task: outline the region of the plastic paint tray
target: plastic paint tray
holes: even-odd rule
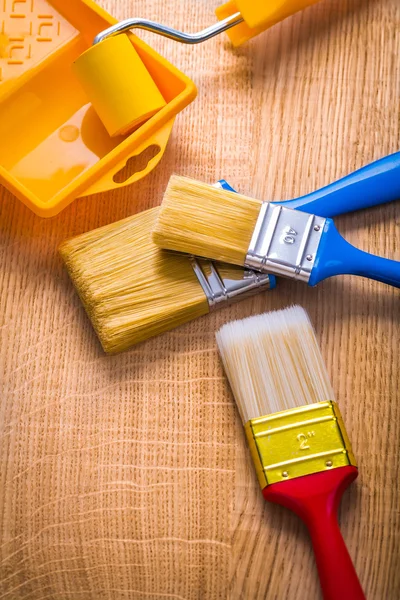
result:
[[[131,134],[114,138],[109,136],[72,71],[71,64],[91,45],[95,35],[117,21],[90,0],[0,0],[1,12],[0,24],[0,182],[39,216],[48,217],[56,215],[77,197],[113,189],[130,184],[143,177],[157,165],[163,154],[177,113],[192,101],[197,94],[193,82],[136,36],[130,34],[130,39],[166,101],[167,105]],[[130,158],[140,156],[139,165],[140,170],[121,182],[121,172]]]

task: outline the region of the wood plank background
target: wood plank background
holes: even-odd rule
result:
[[[214,332],[224,321],[299,302],[312,317],[360,468],[359,480],[345,496],[340,512],[342,530],[369,600],[394,600],[400,597],[399,428],[399,292],[383,285],[350,277],[333,279],[314,289],[281,280],[278,289],[209,316],[112,358],[104,356],[55,250],[62,240],[158,204],[170,175],[175,171],[212,182],[223,176],[240,191],[265,199],[285,199],[311,191],[379,157],[399,149],[400,39],[400,4],[395,0],[324,0],[235,51],[223,36],[191,49],[144,33],[143,37],[197,82],[200,97],[176,120],[173,136],[161,165],[143,182],[117,192],[78,200],[51,221],[38,218],[2,188],[0,194],[0,536],[0,598],[6,600],[140,600],[289,599],[319,598],[317,575],[305,529],[287,510],[263,504],[235,408],[217,357]],[[120,19],[139,15],[194,32],[214,21],[215,0],[101,0],[101,4]],[[336,219],[339,227],[349,240],[366,250],[400,259],[399,203]]]

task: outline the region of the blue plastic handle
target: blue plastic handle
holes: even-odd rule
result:
[[[220,179],[218,182],[222,188],[228,191],[234,192],[235,193],[239,193],[224,179]]]
[[[325,187],[299,198],[291,200],[275,202],[286,207],[300,210],[323,217],[332,217],[349,212],[366,208],[400,199],[400,151],[372,163]],[[222,187],[231,191],[235,191],[225,180],[221,180]]]
[[[400,289],[400,262],[373,255],[363,251],[355,247],[348,242],[340,235],[331,219],[327,219],[319,247],[314,266],[311,272],[309,283],[312,286],[329,277],[342,274],[351,274],[369,278],[382,282]]]
[[[382,204],[400,199],[400,151],[372,163],[321,189],[296,199],[278,203],[291,208],[302,210],[323,217],[330,217]]]

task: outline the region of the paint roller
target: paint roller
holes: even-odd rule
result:
[[[108,28],[96,36],[92,46],[75,61],[73,69],[93,106],[111,137],[127,134],[141,125],[166,105],[166,101],[134,45],[132,38],[124,34],[134,29],[146,30],[179,42],[191,45],[201,43],[225,31],[230,30],[229,37],[234,45],[239,45],[286,17],[318,0],[272,0],[267,3],[263,0],[236,0],[228,2],[216,10],[218,22],[195,34],[189,34],[149,20],[137,18],[124,20]]]

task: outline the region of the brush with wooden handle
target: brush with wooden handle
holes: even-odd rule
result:
[[[400,262],[372,255],[355,248],[340,235],[329,215],[374,205],[400,198],[400,152],[374,163],[347,177],[308,196],[291,201],[278,203],[263,202],[223,190],[219,190],[187,178],[172,176],[168,185],[153,235],[154,242],[162,248],[184,252],[243,266],[256,270],[303,281],[312,286],[329,277],[341,274],[353,274],[377,280],[400,288]]]
[[[265,500],[288,507],[303,520],[310,532],[323,594],[325,600],[363,600],[364,594],[337,523],[337,510],[343,492],[358,475],[355,459],[337,404],[333,400],[333,393],[313,328],[307,314],[300,306],[289,308],[228,323],[221,328],[216,337],[222,359],[243,423],[259,481]]]

